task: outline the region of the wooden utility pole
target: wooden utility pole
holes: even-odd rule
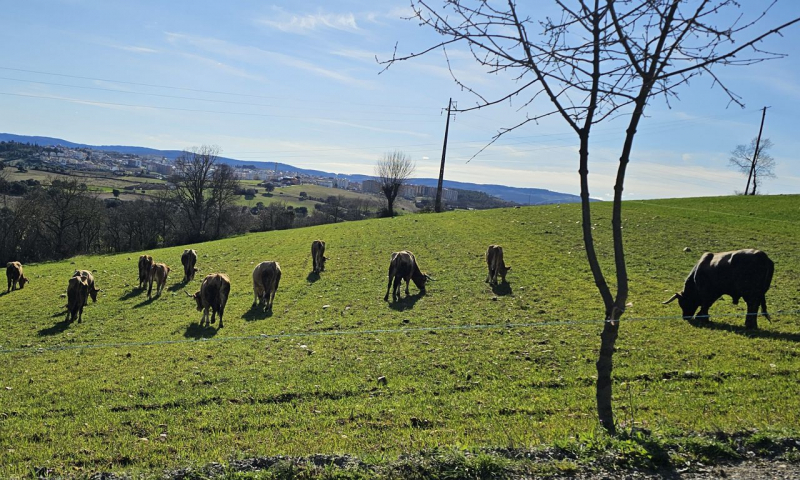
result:
[[[452,99],[451,97],[449,100],[447,111],[446,127],[444,137],[441,163],[435,204],[435,212],[440,213],[442,210],[442,202],[443,179],[445,164],[446,152],[450,117],[451,115]]]
[[[755,171],[760,145],[760,141],[762,134],[764,123],[766,111],[768,107],[764,106],[762,110],[762,117],[759,131],[755,148],[752,161],[751,168],[748,177],[746,188],[744,194],[748,196],[748,190],[749,192],[751,177],[753,180],[753,191],[749,195],[755,195],[756,191],[756,186]]]

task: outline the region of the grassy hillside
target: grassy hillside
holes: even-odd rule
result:
[[[577,204],[486,211],[417,215],[250,235],[197,245],[200,272],[190,285],[181,284],[180,247],[148,252],[173,268],[164,293],[151,301],[137,287],[137,253],[77,257],[66,261],[25,266],[32,281],[24,290],[0,295],[0,477],[27,473],[37,466],[64,473],[105,470],[138,472],[264,455],[352,454],[377,463],[438,446],[461,448],[528,448],[567,441],[596,433],[593,376],[603,311],[583,254]],[[624,220],[632,303],[623,320],[615,358],[615,400],[617,418],[624,428],[643,427],[662,435],[754,429],[773,436],[800,434],[800,357],[800,199],[796,196],[663,200],[625,203]],[[745,248],[762,248],[774,260],[777,270],[766,302],[774,313],[772,324],[760,319],[761,330],[751,335],[743,330],[744,305],[732,306],[727,296],[711,309],[714,323],[707,329],[680,320],[678,306],[660,303],[677,290],[702,252]],[[402,249],[414,251],[422,268],[436,279],[423,297],[411,286],[412,297],[392,306],[383,301],[390,252]],[[205,273],[226,272],[233,286],[222,330],[199,328],[200,315],[184,292],[196,292]],[[84,309],[83,323],[64,324],[62,292],[74,268],[94,269],[100,297]],[[251,269],[262,260],[280,261],[283,273],[272,316],[252,310]],[[510,284],[493,292],[485,282],[484,250],[490,242],[504,245]],[[600,257],[607,268],[613,260],[609,236],[610,204],[594,205]],[[318,238],[326,240],[330,259],[320,279],[311,275],[310,242]]]

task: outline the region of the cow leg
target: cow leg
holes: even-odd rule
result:
[[[258,294],[257,290],[254,286],[254,298],[253,307],[257,306],[260,300]]]
[[[758,328],[757,321],[759,302],[755,301],[747,301],[747,311],[745,323],[745,328],[749,330],[754,330]]]
[[[392,284],[392,273],[390,268],[388,276],[388,281],[386,294],[384,298],[384,301],[388,301],[388,298],[389,294]]]
[[[764,295],[762,295],[760,301],[761,311],[765,318],[769,321],[771,321],[770,315],[768,314],[767,309],[766,300]]]
[[[409,289],[409,285],[410,279],[405,279],[405,293],[407,298],[410,294]]]
[[[81,323],[82,319],[82,314],[83,306],[82,304],[79,308],[78,313],[79,313],[78,318],[78,323]]]
[[[269,295],[269,303],[268,310],[271,311],[272,311],[274,301],[274,297],[276,292],[276,288],[277,287],[273,288]]]
[[[706,322],[710,323],[710,319],[709,312],[710,305],[702,305],[699,311],[694,318],[702,322]]]
[[[153,284],[153,280],[152,277],[149,281],[148,290],[148,299],[151,298],[152,288]]]
[[[223,319],[224,307],[220,307],[219,312],[219,322],[220,320],[219,327],[220,329],[223,328]]]

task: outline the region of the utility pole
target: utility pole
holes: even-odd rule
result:
[[[447,111],[446,127],[444,137],[441,163],[436,197],[435,206],[435,212],[438,213],[442,211],[442,206],[441,202],[442,198],[443,182],[447,143],[449,128],[449,124],[451,113],[451,107],[453,106],[452,97],[449,100]]]
[[[762,134],[764,123],[766,111],[768,107],[764,106],[762,110],[762,117],[760,127],[754,152],[750,171],[748,177],[746,188],[744,194],[748,196],[748,190],[749,192],[751,177],[753,180],[753,190],[751,195],[755,195],[756,191],[756,186],[755,171],[760,145],[760,141]]]

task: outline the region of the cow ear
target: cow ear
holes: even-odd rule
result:
[[[682,293],[676,293],[666,301],[662,302],[662,304],[668,304],[675,300],[676,299],[680,299],[682,295],[680,294]]]

